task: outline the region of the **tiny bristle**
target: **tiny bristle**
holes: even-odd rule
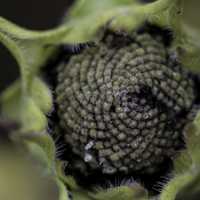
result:
[[[157,182],[156,183],[152,188],[153,190],[158,192],[158,193],[162,192],[163,189],[172,178],[173,178],[171,174],[169,174],[163,177],[160,178],[163,179]]]
[[[95,43],[93,42],[84,42],[86,43],[71,44],[62,44],[61,46],[61,50],[66,53],[71,54],[77,54],[81,53],[84,49],[89,48],[95,46]]]
[[[135,179],[132,177],[126,178],[122,178],[117,176],[112,180],[106,180],[106,182],[102,184],[95,187],[96,191],[110,189],[119,187],[124,186],[131,187],[135,185],[136,184],[140,184],[138,183],[137,183]]]

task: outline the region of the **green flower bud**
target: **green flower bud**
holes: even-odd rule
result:
[[[120,172],[127,173],[135,172],[142,173],[153,173],[165,159],[172,157],[182,144],[182,133],[195,99],[194,83],[188,72],[170,55],[170,51],[161,36],[153,34],[147,31],[140,32],[136,31],[129,35],[107,31],[103,38],[97,46],[85,50],[79,55],[73,56],[67,64],[63,63],[58,70],[58,83],[56,89],[56,101],[58,105],[58,114],[60,121],[60,125],[66,142],[71,148],[73,153],[89,168],[90,172],[94,170],[99,170],[104,174],[112,174]],[[74,164],[74,168],[78,167]]]

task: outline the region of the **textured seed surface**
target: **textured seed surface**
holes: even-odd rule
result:
[[[172,157],[180,145],[180,140],[187,116],[191,108],[194,101],[194,96],[193,83],[187,72],[183,70],[175,60],[170,57],[167,48],[165,47],[161,38],[144,32],[139,34],[135,32],[131,36],[127,36],[109,33],[102,40],[98,46],[85,50],[79,55],[73,56],[67,64],[63,64],[59,67],[58,74],[58,84],[56,90],[58,109],[58,113],[60,120],[60,125],[66,141],[71,147],[74,154],[78,155],[86,166],[94,170],[98,169],[105,174],[112,174],[118,172],[123,172],[127,173],[139,171],[146,173],[150,173],[156,170],[157,166],[167,157]]]

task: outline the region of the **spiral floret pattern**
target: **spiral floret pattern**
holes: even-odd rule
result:
[[[182,131],[185,125],[187,116],[192,107],[195,97],[193,82],[188,73],[180,65],[175,59],[171,57],[168,50],[163,41],[162,37],[153,35],[147,32],[139,33],[135,32],[131,35],[127,35],[108,32],[97,46],[85,50],[79,55],[73,56],[68,63],[61,64],[58,70],[58,84],[56,90],[56,101],[58,105],[58,115],[60,119],[60,125],[67,144],[71,147],[73,153],[78,156],[91,170],[100,170],[104,174],[113,174],[117,172],[121,172],[128,173],[133,172],[152,173],[166,157],[172,157],[181,144]]]

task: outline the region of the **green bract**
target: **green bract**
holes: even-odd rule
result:
[[[173,32],[173,42],[170,48],[178,50],[178,55],[179,59],[183,65],[198,72],[199,68],[200,40],[198,23],[192,23],[195,16],[188,14],[190,6],[196,7],[199,1],[179,0],[158,0],[152,3],[142,4],[135,0],[77,0],[60,26],[48,31],[30,31],[20,27],[0,17],[0,42],[7,47],[16,60],[19,66],[21,76],[19,80],[1,94],[0,98],[3,116],[13,119],[21,124],[21,128],[18,134],[24,136],[19,140],[23,140],[27,147],[42,163],[47,172],[53,176],[59,188],[59,200],[68,200],[67,187],[71,190],[75,200],[84,200],[122,199],[127,200],[138,199],[145,200],[149,198],[145,190],[140,186],[122,186],[104,191],[90,192],[85,190],[77,185],[72,177],[67,177],[63,174],[60,161],[57,160],[55,154],[56,149],[53,141],[50,136],[46,133],[47,123],[47,114],[52,110],[52,95],[50,90],[41,77],[41,69],[47,63],[48,59],[56,56],[58,44],[67,44],[83,42],[95,40],[98,42],[96,35],[101,34],[100,27],[107,26],[114,30],[123,30],[131,32],[140,26],[145,22],[149,22],[162,28],[170,28]],[[200,142],[199,114],[188,128],[185,134],[187,147],[175,161],[175,167],[172,178],[166,185],[160,195],[159,199],[164,200],[174,200],[176,197],[181,199],[185,191],[192,186],[197,189],[190,192],[198,192],[199,180],[199,168],[200,154],[198,146]]]

